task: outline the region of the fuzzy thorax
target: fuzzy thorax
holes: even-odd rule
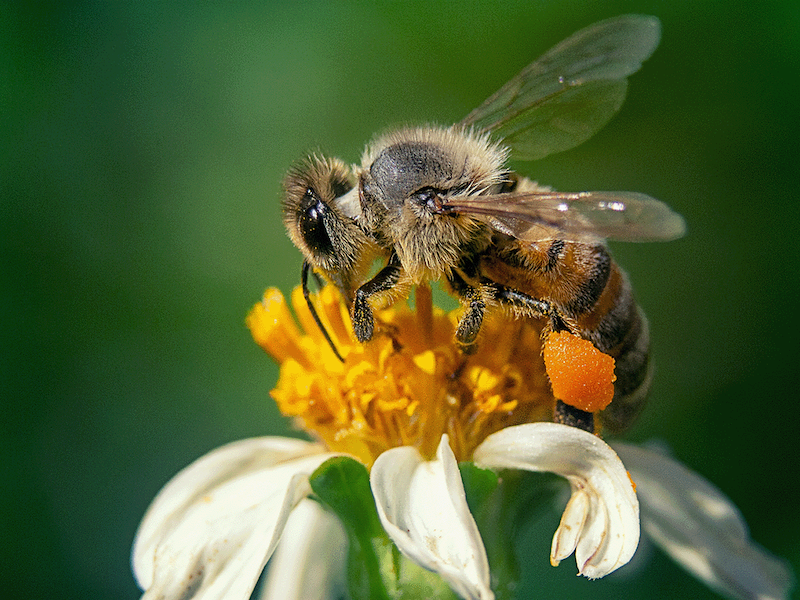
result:
[[[399,130],[380,137],[369,145],[363,156],[359,177],[363,217],[381,245],[395,251],[412,283],[419,283],[444,277],[465,257],[482,250],[490,243],[491,229],[486,223],[473,217],[442,211],[448,201],[459,197],[479,195],[496,191],[509,178],[506,166],[507,150],[489,138],[458,127],[443,128],[422,127]]]

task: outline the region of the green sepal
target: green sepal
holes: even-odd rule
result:
[[[335,457],[322,464],[310,477],[311,486],[317,500],[340,519],[348,536],[349,546],[347,561],[348,590],[352,600],[363,600],[400,598],[407,599],[457,600],[456,596],[439,576],[422,568],[403,556],[391,541],[381,525],[369,483],[369,477],[366,467],[353,459],[346,457]]]
[[[352,599],[364,598],[387,599],[392,598],[381,574],[382,565],[393,552],[394,547],[382,527],[376,509],[369,483],[369,477],[366,467],[357,461],[347,457],[335,457],[322,464],[310,477],[311,488],[320,502],[338,516],[348,534],[349,544],[347,567],[348,586]]]
[[[482,469],[469,462],[459,463],[459,469],[463,482],[468,504],[472,512],[484,505],[489,498],[496,489],[499,482],[499,477],[495,472],[487,469]]]
[[[537,517],[552,504],[553,499],[563,488],[563,480],[553,475],[545,473],[532,473],[514,470],[504,470],[499,475],[492,471],[481,469],[470,463],[460,463],[459,467],[464,484],[468,504],[482,536],[491,568],[492,586],[497,600],[511,600],[517,597],[520,572],[516,548],[516,542],[533,517]]]

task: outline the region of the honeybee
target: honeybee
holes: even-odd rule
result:
[[[615,399],[600,416],[606,429],[616,432],[631,423],[649,386],[649,335],[646,319],[633,298],[628,278],[612,259],[604,240],[645,241],[672,240],[684,234],[684,219],[656,199],[634,192],[556,192],[507,169],[507,158],[532,160],[579,145],[606,124],[621,106],[627,90],[627,76],[637,71],[658,45],[661,27],[655,17],[626,15],[599,22],[572,35],[528,66],[464,119],[449,128],[431,126],[403,129],[379,137],[367,146],[360,165],[348,166],[337,159],[312,157],[286,175],[282,217],[291,238],[304,254],[302,281],[307,300],[309,271],[319,272],[340,289],[349,306],[356,338],[367,342],[374,333],[373,307],[407,296],[412,286],[442,279],[466,308],[456,330],[456,339],[467,354],[475,347],[486,310],[498,306],[525,317],[544,320],[543,331],[566,330],[590,340],[598,349],[616,358]],[[558,402],[556,420],[594,430],[593,415]],[[369,277],[370,266],[376,258],[386,263],[373,277]]]

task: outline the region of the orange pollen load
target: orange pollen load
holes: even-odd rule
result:
[[[613,399],[614,393],[613,383],[616,379],[614,372],[615,362],[612,357],[599,351],[591,342],[578,337],[568,332],[551,332],[545,342],[543,352],[545,367],[550,380],[554,396],[567,404],[587,412],[594,412],[605,409]]]

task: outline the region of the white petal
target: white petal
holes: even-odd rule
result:
[[[254,438],[233,443],[214,450],[184,469],[165,486],[151,505],[137,533],[133,554],[133,566],[138,583],[145,591],[143,598],[247,599],[278,540],[291,510],[309,491],[308,477],[319,465],[330,457],[316,444],[285,438]]]
[[[553,423],[533,423],[506,428],[489,436],[475,451],[473,458],[476,465],[491,468],[514,468],[539,472],[543,471],[555,473],[569,479],[572,495],[559,527],[554,536],[551,561],[554,565],[575,551],[579,573],[590,578],[603,577],[628,562],[635,552],[639,539],[639,506],[635,491],[624,466],[614,451],[598,437],[577,428]]]
[[[555,566],[575,552],[591,508],[591,501],[589,495],[579,490],[573,493],[564,511],[559,527],[554,536],[551,548],[551,564]]]
[[[332,514],[324,510],[316,501],[302,500],[291,514],[284,530],[283,535],[269,563],[266,577],[259,600],[327,600],[340,597],[346,581],[347,536],[339,520]]]
[[[489,587],[489,568],[485,550],[476,525],[467,505],[462,481],[455,458],[445,435],[440,442],[435,461],[425,461],[414,447],[402,447],[390,449],[379,456],[371,470],[370,481],[381,521],[387,533],[403,554],[424,568],[437,572],[453,590],[466,599],[490,599],[495,598]]]
[[[744,520],[732,502],[710,483],[675,460],[658,452],[628,444],[614,443],[635,481],[642,506],[642,526],[647,534],[678,563],[698,578],[724,595],[745,599],[787,599],[793,583],[792,573],[784,562],[773,556],[750,540]]]

